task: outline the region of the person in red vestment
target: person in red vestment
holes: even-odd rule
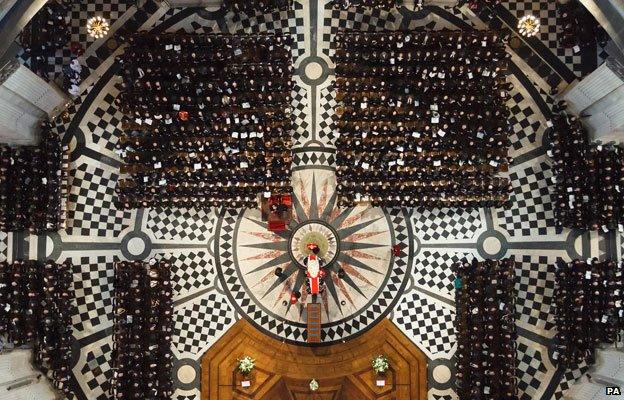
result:
[[[308,256],[304,259],[304,263],[306,266],[306,275],[307,279],[306,284],[306,289],[309,294],[316,295],[323,292],[325,288],[324,279],[327,274],[327,272],[324,267],[324,260],[318,255],[320,251],[319,247],[315,243],[311,243],[306,246],[314,253]]]

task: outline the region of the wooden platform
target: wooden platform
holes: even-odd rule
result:
[[[321,303],[308,303],[306,308],[307,310],[307,343],[321,343]]]
[[[284,343],[262,333],[242,318],[216,343],[202,357],[202,400],[331,400],[425,400],[427,396],[427,373],[426,356],[389,320],[385,319],[367,332],[345,343],[329,346],[298,346]],[[242,377],[236,371],[236,359],[248,355],[256,360],[256,367],[250,377],[252,387],[242,388],[240,384]],[[371,369],[371,359],[380,353],[389,357],[391,368],[385,375],[386,385],[378,388],[375,383],[378,378]],[[317,392],[310,392],[309,383],[313,377],[321,385]]]

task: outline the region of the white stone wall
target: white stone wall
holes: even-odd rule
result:
[[[32,399],[47,400],[52,400],[58,398],[58,394],[56,393],[42,373],[34,368],[29,361],[32,359],[32,350],[28,349],[20,349],[0,354],[0,400]]]
[[[37,136],[40,121],[46,117],[52,115],[69,100],[58,88],[46,82],[27,68],[22,65],[11,72],[0,86],[0,142],[19,145],[33,144],[37,143]]]

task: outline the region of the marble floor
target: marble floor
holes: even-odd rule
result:
[[[515,257],[517,264],[518,375],[521,399],[557,399],[586,368],[583,364],[567,371],[556,368],[552,361],[554,265],[556,258],[621,257],[622,235],[559,231],[554,227],[550,161],[545,152],[552,99],[549,95],[548,76],[554,73],[565,86],[601,60],[598,50],[577,55],[556,47],[556,21],[550,1],[507,1],[495,11],[493,26],[509,25],[528,8],[539,13],[544,33],[537,39],[524,42],[525,50],[540,56],[550,68],[531,69],[514,49],[511,81],[515,84],[509,102],[513,164],[509,172],[513,187],[511,209],[434,210],[378,209],[364,207],[342,210],[335,207],[335,136],[331,124],[335,102],[333,87],[333,35],[340,29],[381,30],[410,29],[425,26],[431,29],[484,27],[484,21],[469,13],[432,7],[416,12],[403,8],[392,10],[333,10],[326,0],[295,0],[293,10],[249,16],[195,9],[173,10],[149,0],[141,10],[125,3],[111,16],[113,44],[104,40],[92,41],[80,61],[91,74],[81,85],[82,92],[63,119],[57,120],[56,129],[72,150],[68,227],[64,230],[39,237],[20,233],[0,234],[2,254],[11,259],[22,257],[73,261],[76,310],[73,319],[76,342],[72,381],[76,399],[110,399],[113,262],[120,259],[171,258],[174,264],[175,335],[173,340],[175,400],[199,400],[200,357],[237,319],[246,318],[267,334],[296,344],[305,342],[301,308],[288,304],[290,290],[302,283],[303,276],[292,266],[291,254],[298,254],[297,240],[312,226],[322,231],[336,247],[332,256],[348,275],[340,281],[333,273],[323,296],[324,343],[348,340],[383,318],[390,318],[429,357],[429,399],[456,399],[452,383],[456,342],[452,324],[455,314],[452,264],[463,257]],[[295,125],[293,155],[294,219],[287,231],[279,235],[268,232],[257,210],[214,210],[174,209],[116,210],[113,197],[121,160],[114,150],[121,132],[122,115],[115,103],[120,79],[114,57],[123,50],[122,30],[254,33],[278,30],[292,35],[295,71],[292,108]],[[281,280],[272,273],[277,266],[285,270]],[[398,244],[400,255],[390,252]]]

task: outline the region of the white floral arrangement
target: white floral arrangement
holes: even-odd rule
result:
[[[387,357],[383,355],[379,355],[373,359],[372,362],[372,367],[374,371],[378,374],[386,372],[389,368],[389,363]]]
[[[238,369],[241,374],[246,375],[250,374],[255,366],[255,360],[248,356],[246,356],[240,359],[237,359],[238,365]]]
[[[310,390],[313,391],[317,391],[319,388],[319,383],[314,379],[312,379],[309,384]]]

